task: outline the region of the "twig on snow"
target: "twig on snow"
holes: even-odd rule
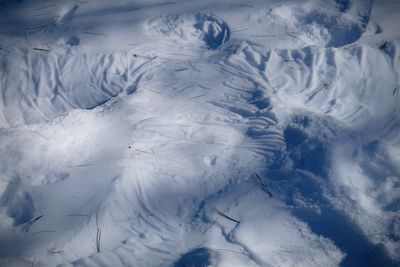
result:
[[[247,31],[248,29],[249,28],[245,28],[241,29],[231,30],[231,33],[236,32]]]
[[[259,182],[260,182],[263,187],[267,187],[266,186],[258,175],[259,174],[255,173],[255,176]]]
[[[48,253],[55,254],[64,254],[64,251],[62,250],[53,250],[55,251],[51,251]]]
[[[194,99],[206,96],[208,94],[204,94],[200,95],[189,98],[189,100],[194,100]]]
[[[96,240],[96,248],[98,253],[100,253],[101,239],[101,228],[98,227],[97,229]]]
[[[241,222],[237,220],[232,218],[218,210],[218,209],[215,208],[216,213],[221,216],[238,224]]]
[[[267,189],[267,188],[265,184],[256,172],[254,175],[263,187],[264,188],[263,192],[264,190],[269,196],[271,199],[273,196],[273,194],[268,190]]]
[[[91,164],[82,164],[78,165],[66,165],[67,168],[77,168],[91,166]]]
[[[25,122],[29,129],[31,129],[29,124],[26,120],[24,116],[23,118],[24,122]]]
[[[31,220],[25,224],[23,228],[25,233],[28,233],[33,224],[43,217],[43,215],[41,215],[37,217],[36,218]]]
[[[176,72],[179,72],[188,70],[188,68],[178,68],[180,69],[175,69]]]
[[[104,37],[108,38],[109,36],[105,34],[101,33],[94,32],[84,31],[82,33],[93,35],[101,36]]]

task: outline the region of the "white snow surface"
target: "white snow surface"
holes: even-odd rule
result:
[[[0,8],[0,266],[296,266],[400,266],[400,30],[400,2],[395,0],[259,0],[241,1],[81,0],[1,0]]]

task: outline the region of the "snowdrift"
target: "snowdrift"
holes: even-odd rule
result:
[[[296,1],[263,1],[219,3],[215,1],[189,2],[121,1],[23,2],[5,1],[1,7],[0,78],[0,265],[9,266],[396,266],[400,263],[400,108],[399,104],[400,42],[394,28],[399,19],[395,16],[382,17],[383,10],[400,13],[400,6],[392,2],[308,0],[303,3]]]

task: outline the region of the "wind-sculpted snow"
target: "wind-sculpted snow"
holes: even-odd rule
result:
[[[270,44],[266,43],[266,47],[279,48],[306,47],[312,45],[334,47],[340,47],[357,41],[364,32],[369,20],[371,9],[371,1],[356,1],[350,4],[349,1],[338,1],[337,6],[334,5],[333,1],[326,1],[321,3],[318,7],[300,2],[292,5],[282,4],[259,10],[250,15],[249,18],[254,27],[258,30],[257,34],[251,36],[253,40],[256,39],[274,40]]]
[[[386,55],[382,51],[365,46],[348,47],[340,50],[334,49],[320,49],[313,47],[301,49],[267,51],[260,47],[247,44],[240,55],[231,55],[227,61],[228,69],[237,69],[236,73],[250,77],[258,76],[262,83],[274,93],[279,104],[298,109],[307,110],[323,115],[332,116],[350,127],[382,136],[388,135],[398,143],[398,137],[391,135],[393,128],[398,127],[398,120],[395,115],[399,113],[398,99],[393,94],[400,67],[392,65],[391,58]]]
[[[154,34],[159,38],[165,39],[174,43],[179,46],[190,46],[199,47],[204,46],[210,49],[215,49],[219,47],[229,40],[230,33],[228,25],[223,21],[215,16],[210,14],[205,14],[199,13],[195,14],[189,13],[184,14],[164,15],[158,18],[150,20],[146,26],[149,33]]]
[[[32,122],[37,122],[51,120],[57,116],[62,115],[75,108],[90,109],[99,105],[114,97],[131,86],[129,79],[137,69],[151,60],[150,58],[136,58],[128,60],[134,56],[130,53],[96,54],[90,54],[82,55],[70,50],[63,53],[45,54],[41,51],[28,51],[24,49],[13,49],[10,54],[2,53],[3,60],[2,91],[1,98],[3,107],[1,111],[1,126],[14,126]]]
[[[110,3],[68,5],[60,9],[53,24],[37,33],[27,32],[36,42],[48,34],[50,40],[62,35],[61,41],[32,48],[20,41],[13,47],[8,40],[1,43],[0,164],[0,265],[8,266],[339,266],[397,266],[400,260],[399,208],[400,190],[400,160],[399,53],[399,41],[393,40],[378,45],[360,42],[371,17],[372,1],[313,1],[301,5],[296,2],[255,1],[251,4],[211,4],[205,8],[202,3],[123,3],[117,8]],[[113,26],[121,28],[127,38],[112,40]],[[49,4],[36,8],[43,13],[59,7]],[[94,51],[96,42],[109,47],[109,51]],[[103,19],[96,28],[91,20],[93,13]],[[126,40],[129,49],[120,49]]]

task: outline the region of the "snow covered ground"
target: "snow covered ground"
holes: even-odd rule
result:
[[[400,29],[400,2],[396,0],[248,0],[215,1],[107,0],[2,0],[0,8],[0,266],[292,266],[400,266]]]

